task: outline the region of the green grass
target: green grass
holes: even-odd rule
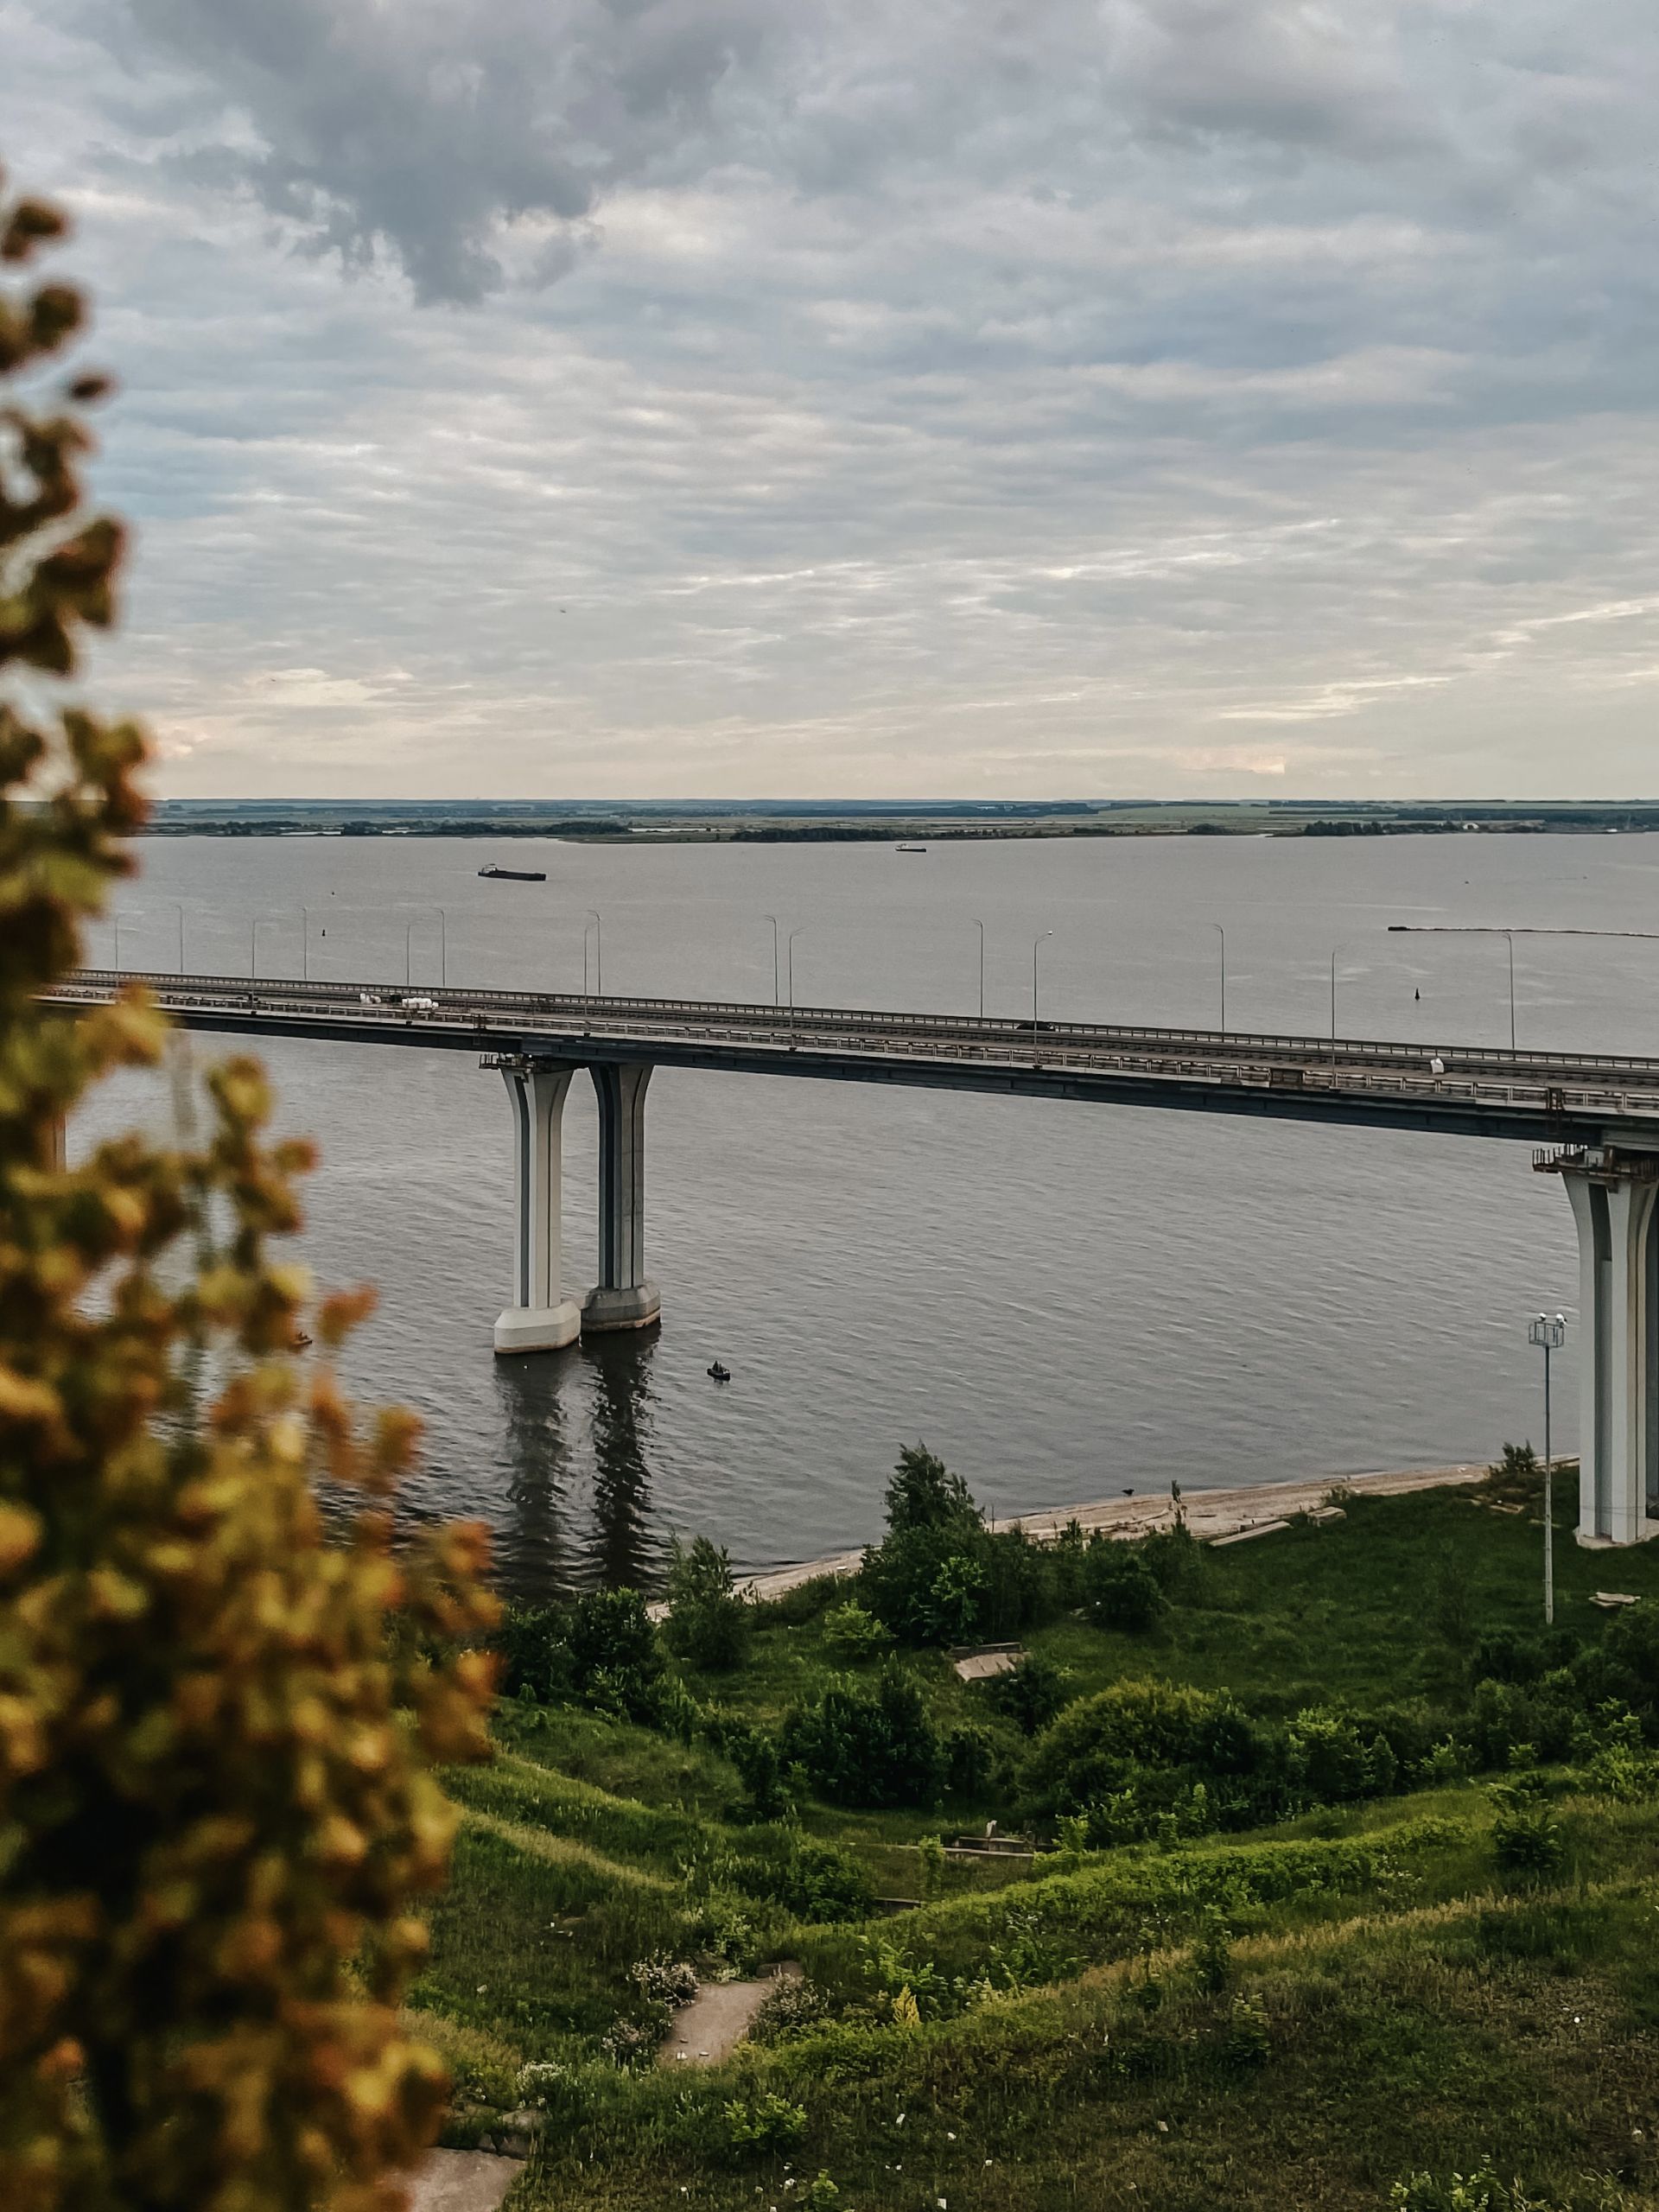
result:
[[[1652,1805],[1613,1803],[1566,1770],[1544,1777],[1567,1853],[1552,1887],[1517,1888],[1496,1866],[1491,1789],[1478,1780],[1311,1813],[1267,1831],[984,1867],[949,1865],[929,1903],[861,1924],[806,1925],[742,1890],[734,1861],[757,1846],[737,1816],[741,1786],[723,1757],[586,1713],[508,1711],[495,1764],[454,1777],[464,1815],[453,1883],[432,1913],[432,1954],[414,2001],[458,2076],[454,2140],[513,2102],[519,2065],[552,2057],[567,2069],[512,2212],[626,2212],[687,2202],[727,2212],[797,2202],[821,2167],[839,2186],[838,2212],[1055,2212],[1075,2205],[1133,2212],[1383,2212],[1393,2181],[1414,2169],[1467,2170],[1488,2152],[1554,2205],[1588,2212],[1659,2205],[1659,1826]],[[1345,1520],[1211,1554],[1160,1628],[1146,1636],[1107,1635],[1068,1618],[1027,1638],[1065,1667],[1073,1694],[1147,1675],[1232,1693],[1265,1718],[1344,1698],[1363,1708],[1419,1699],[1449,1714],[1467,1697],[1466,1650],[1478,1634],[1539,1627],[1540,1527],[1454,1491],[1350,1502]],[[627,2076],[599,2055],[599,2039],[618,2018],[643,2017],[631,1967],[656,1953],[701,1957],[706,1974],[798,1958],[831,2009],[829,2023],[707,2069]],[[760,1610],[749,1661],[736,1676],[682,1677],[698,1700],[766,1727],[843,1666],[824,1643],[822,1613],[845,1593],[825,1585]],[[798,1829],[853,1853],[883,1898],[919,1896],[921,1837],[1012,1815],[997,1796],[925,1811],[867,1812],[804,1803]],[[1659,1597],[1659,1555],[1586,1555],[1572,1543],[1561,1483],[1557,1622],[1587,1640],[1606,1625],[1588,1595],[1605,1584]],[[982,1720],[1014,1758],[1023,1741],[938,1654],[906,1656],[940,1726]],[[727,2110],[772,2096],[805,2113],[802,2140],[789,2152],[736,2153]],[[1231,1942],[1231,1980],[1219,1994],[1202,1987],[1193,1947],[1217,1913]],[[896,2024],[892,2002],[901,1986],[917,1999],[919,2024]]]

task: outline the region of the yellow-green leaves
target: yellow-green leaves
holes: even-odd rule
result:
[[[391,2212],[399,2172],[434,2133],[447,2086],[438,2058],[400,2026],[397,2005],[425,1947],[413,1904],[443,1881],[454,1821],[432,1765],[483,1754],[492,1667],[471,1644],[494,1621],[480,1529],[435,1529],[399,1549],[383,1504],[416,1439],[408,1414],[379,1413],[365,1438],[326,1361],[372,1301],[356,1292],[312,1305],[308,1277],[268,1245],[296,1227],[309,1145],[269,1136],[270,1084],[245,1057],[211,1071],[201,1147],[175,1151],[124,1137],[65,1167],[62,1121],[87,1087],[117,1067],[156,1062],[168,1033],[140,993],[74,1019],[40,1001],[79,961],[81,928],[132,864],[126,840],[144,817],[143,733],[71,708],[30,719],[45,677],[73,674],[82,632],[111,620],[122,536],[114,522],[81,518],[79,469],[92,442],[79,410],[104,395],[104,379],[76,373],[53,413],[0,405],[0,663],[30,671],[16,702],[0,701],[0,2208],[22,2212]],[[40,363],[81,326],[79,296],[52,283],[0,299],[0,376]],[[0,207],[0,264],[22,271],[65,228],[54,210],[24,200]],[[363,1501],[355,1520],[327,1530],[315,1493],[322,1478]],[[302,1374],[289,1351],[306,1313],[320,1355]],[[221,1378],[205,1403],[194,1376]]]

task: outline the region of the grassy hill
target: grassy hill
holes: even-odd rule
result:
[[[1411,2212],[1659,2203],[1659,1775],[1649,1605],[1659,1615],[1659,1557],[1581,1554],[1562,1525],[1556,1638],[1539,1641],[1537,1494],[1526,1478],[1488,1491],[1349,1501],[1344,1517],[1190,1560],[1147,1627],[1109,1629],[1064,1605],[1022,1631],[1026,1646],[1064,1670],[1059,1716],[1031,1737],[935,1649],[849,1659],[836,1615],[848,1592],[820,1584],[758,1614],[739,1665],[712,1672],[675,1662],[657,1685],[652,1726],[592,1709],[580,1694],[504,1705],[496,1764],[454,1778],[464,1815],[454,1884],[437,1908],[418,2010],[458,2071],[452,2140],[472,2140],[528,2092],[542,2125],[516,2208],[836,2206],[842,2212],[1039,2212],[1072,2205],[1152,2212],[1386,2207],[1397,2183]],[[878,1678],[913,1685],[937,1738],[973,1745],[930,1804],[831,1802],[786,1767],[787,1816],[755,1820],[753,1745],[808,1743],[792,1713],[821,1710],[826,1686],[872,1696]],[[1033,1812],[1033,1774],[1065,1767],[1066,1745],[1146,1703],[1191,1716],[1269,1776],[1282,1816],[1253,1826],[1222,1825],[1225,1789],[1161,1773],[1144,1739],[1126,1786],[1067,1816]],[[709,1980],[786,1958],[806,1974],[750,2043],[715,2069],[652,2069],[663,1966],[687,1959]],[[1052,1849],[997,1866],[944,1859],[931,1840],[991,1820],[1034,1824]],[[1649,1603],[1613,1629],[1588,1599],[1609,1578]],[[1452,2188],[1491,2159],[1500,2183]]]

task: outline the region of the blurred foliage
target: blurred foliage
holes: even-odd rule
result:
[[[320,1356],[302,1370],[290,1356],[309,1290],[302,1271],[269,1256],[269,1240],[294,1231],[308,1146],[267,1138],[270,1092],[256,1062],[234,1058],[208,1076],[206,1136],[165,1148],[125,1135],[66,1167],[60,1132],[77,1101],[109,1071],[162,1060],[167,1027],[139,993],[70,1016],[41,1001],[79,963],[81,928],[132,865],[126,841],[143,820],[142,731],[53,702],[54,686],[75,672],[82,633],[111,625],[121,527],[82,514],[86,416],[105,381],[52,366],[86,318],[79,294],[26,273],[67,227],[51,207],[16,199],[0,205],[0,261],[23,280],[0,295],[0,378],[34,396],[0,416],[0,2199],[8,2212],[361,2212],[401,2201],[392,2179],[435,2135],[448,2086],[442,2061],[399,2021],[397,2004],[427,1942],[410,1904],[443,1882],[454,1819],[432,1770],[483,1755],[493,1662],[466,1643],[493,1624],[479,1529],[441,1529],[394,1554],[387,1497],[415,1440],[410,1417],[383,1412],[363,1440],[327,1357],[370,1301],[362,1294],[326,1299],[308,1313]],[[361,1502],[327,1542],[313,1485],[321,1475]]]

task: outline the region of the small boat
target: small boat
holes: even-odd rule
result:
[[[533,882],[542,882],[547,880],[545,871],[519,870],[493,865],[481,868],[477,873],[481,879]]]
[[[926,855],[928,849],[925,844],[913,843],[901,843],[896,847],[896,850],[902,854]]]
[[[711,1378],[720,1382],[728,1382],[731,1378],[731,1370],[717,1359],[708,1367],[707,1373]]]

